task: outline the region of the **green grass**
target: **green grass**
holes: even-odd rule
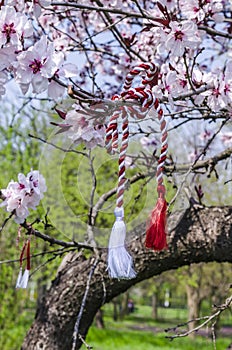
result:
[[[104,315],[105,329],[97,329],[94,325],[90,329],[86,341],[95,350],[111,350],[115,349],[122,350],[196,350],[198,347],[201,350],[215,350],[211,339],[210,338],[210,329],[209,332],[209,338],[198,335],[196,335],[194,339],[188,337],[171,340],[166,338],[166,336],[171,334],[164,332],[165,329],[186,321],[186,310],[182,309],[165,309],[161,308],[159,311],[160,318],[157,322],[151,318],[151,307],[147,306],[139,306],[136,311],[136,312],[116,322],[112,320],[111,305],[106,305],[104,309]],[[231,342],[231,337],[221,337],[216,340],[216,350],[225,350]]]
[[[115,349],[126,350],[172,350],[196,350],[197,346],[202,350],[212,350],[214,349],[212,341],[199,336],[195,339],[186,338],[178,339],[171,341],[165,337],[167,333],[155,333],[147,331],[129,330],[122,328],[115,329],[107,327],[106,329],[100,330],[93,326],[90,330],[87,339],[87,343],[92,346],[94,350],[111,350]],[[218,350],[226,349],[226,348],[230,343],[230,339],[218,339],[216,344]]]

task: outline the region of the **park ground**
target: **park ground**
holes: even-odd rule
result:
[[[171,340],[166,337],[175,333],[173,332],[166,332],[165,330],[176,326],[187,321],[187,309],[159,308],[159,318],[156,322],[151,316],[151,307],[147,306],[138,306],[132,314],[126,316],[122,319],[115,322],[112,317],[112,309],[110,304],[103,308],[105,329],[98,329],[95,324],[91,328],[87,337],[87,344],[96,350],[147,350],[196,350],[198,347],[202,350],[226,350],[232,342],[232,320],[230,312],[226,313],[220,321],[220,327],[216,337],[216,343],[213,343],[212,336],[211,325],[198,331],[194,338],[187,337]],[[186,330],[185,326],[178,330]]]

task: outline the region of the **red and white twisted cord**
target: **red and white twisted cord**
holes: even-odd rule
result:
[[[164,167],[166,160],[168,148],[168,144],[167,139],[168,139],[167,132],[167,125],[164,116],[163,111],[158,100],[159,99],[156,99],[154,104],[154,108],[155,108],[158,114],[159,124],[160,122],[161,138],[161,150],[158,162],[157,170],[156,174],[157,182],[157,187],[158,193],[163,191],[163,173]]]
[[[142,72],[145,71],[146,73],[146,79],[143,79],[142,82],[143,86],[150,85],[151,85],[152,88],[154,78],[158,71],[158,70],[157,66],[153,63],[142,63],[137,66],[136,66],[127,74],[123,88],[123,91],[126,91],[130,89],[132,85],[134,78]]]
[[[154,63],[143,63],[133,68],[127,75],[121,94],[113,97],[112,100],[124,99],[125,100],[134,100],[140,102],[141,106],[126,106],[120,107],[120,110],[115,111],[111,117],[106,132],[106,141],[105,141],[107,152],[111,154],[115,153],[118,146],[118,118],[122,116],[122,143],[119,156],[119,173],[117,197],[117,206],[120,207],[123,205],[123,200],[125,177],[125,158],[128,145],[129,132],[128,121],[128,114],[139,119],[143,119],[147,114],[148,110],[153,106],[157,112],[160,124],[161,136],[161,151],[158,163],[156,177],[157,175],[158,191],[163,183],[163,171],[168,147],[167,138],[167,127],[163,112],[158,100],[154,96],[151,90],[154,78],[157,75],[158,69]],[[146,72],[146,76],[142,81],[142,86],[131,88],[134,78],[142,72]]]
[[[108,153],[110,154],[114,154],[118,148],[118,119],[121,113],[117,111],[115,111],[111,117],[109,121],[109,123],[106,130],[105,142],[105,146]]]
[[[125,188],[126,177],[125,176],[125,162],[126,154],[128,146],[129,138],[129,129],[128,114],[127,109],[122,109],[122,115],[121,113],[122,119],[122,142],[119,155],[119,167],[118,178],[117,195],[116,206],[120,209],[123,205],[123,199]]]

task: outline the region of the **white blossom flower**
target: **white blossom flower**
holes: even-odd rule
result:
[[[215,22],[220,23],[221,23],[224,21],[225,17],[223,13],[223,2],[225,1],[219,0],[208,0],[204,6],[204,11],[208,13],[209,16],[213,18]]]
[[[74,110],[72,110],[67,113],[65,120],[67,124],[71,126],[66,132],[68,137],[73,140],[74,143],[78,144],[83,142],[87,148],[93,148],[97,145],[104,146],[104,142],[105,128],[103,125],[94,125],[91,119],[87,120],[81,113]]]
[[[221,140],[226,147],[232,147],[232,132],[221,132],[219,135]]]
[[[3,45],[10,44],[15,46],[19,49],[22,45],[24,38],[30,37],[33,33],[33,29],[31,24],[26,15],[18,13],[13,6],[2,6],[0,12],[0,46],[2,47]]]
[[[10,181],[6,189],[2,189],[1,192],[5,199],[0,205],[1,207],[6,206],[6,209],[9,213],[14,211],[15,217],[14,219],[16,223],[23,223],[29,214],[29,209],[35,210],[40,201],[43,197],[43,193],[47,190],[45,180],[43,176],[37,171],[33,170],[26,175],[22,174],[18,174],[18,182]]]
[[[179,5],[182,13],[183,14],[189,19],[197,19],[198,21],[202,21],[205,17],[205,12],[203,8],[199,6],[199,1],[197,0],[185,1],[187,0],[180,0],[180,1]]]
[[[180,57],[184,54],[185,48],[196,49],[201,42],[201,38],[200,38],[196,24],[193,21],[187,20],[180,23],[174,21],[169,24],[171,31],[167,36],[166,40],[165,41],[165,47],[169,50],[170,50],[172,55]]]
[[[33,11],[34,16],[37,18],[41,15],[41,7],[46,7],[50,5],[51,1],[49,0],[33,0],[32,3],[31,8]]]
[[[8,46],[6,47],[2,47],[0,50],[0,69],[1,71],[5,69],[5,68],[9,68],[16,60],[16,56],[14,47],[12,46]]]
[[[179,74],[175,71],[169,71],[166,77],[166,82],[165,86],[166,90],[170,93],[172,97],[176,97],[188,91],[189,84],[188,83],[185,72],[184,71],[179,73]]]
[[[17,57],[18,63],[15,67],[16,80],[19,84],[24,94],[28,91],[30,84],[32,84],[33,92],[38,93],[42,92],[46,90],[48,86],[48,79],[54,75],[58,68],[56,64],[54,47],[52,43],[48,43],[45,35],[33,46],[26,51],[21,53]]]
[[[151,138],[147,137],[148,136],[143,136],[140,140],[140,142],[143,148],[147,151],[152,151],[152,153],[156,152],[157,147],[158,143],[158,142],[155,137]]]
[[[4,95],[6,91],[5,89],[5,85],[8,79],[8,77],[6,73],[7,72],[1,71],[0,74],[0,98]]]
[[[56,65],[57,69],[55,73],[54,74],[55,77],[59,79],[65,78],[69,78],[77,76],[78,72],[77,66],[72,63],[64,63],[64,56],[62,52],[55,54],[54,57],[54,64]],[[48,90],[48,94],[50,98],[56,99],[63,96],[65,90],[66,89],[54,80],[49,81]]]

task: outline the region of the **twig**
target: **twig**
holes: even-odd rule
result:
[[[88,350],[89,350],[93,349],[93,347],[86,343],[85,339],[79,334],[78,336],[81,341],[85,346]]]
[[[43,240],[50,243],[52,245],[54,244],[62,246],[66,248],[76,247],[76,249],[83,249],[81,248],[87,249],[93,251],[93,247],[87,244],[83,243],[76,242],[74,241],[70,242],[66,242],[47,235],[35,229],[30,225],[25,222],[20,225],[23,227],[27,230],[28,234],[30,234],[42,239]]]
[[[119,9],[104,7],[105,6],[100,7],[96,6],[84,5],[68,2],[52,2],[51,5],[54,6],[68,6],[82,10],[89,10],[106,13],[110,13],[123,15],[129,17],[140,18],[144,19],[144,18],[152,20],[156,19],[155,18],[146,14],[142,13],[132,12],[127,12]]]
[[[50,142],[46,140],[31,134],[28,134],[29,137],[36,139],[46,144],[50,145],[55,148],[62,151],[62,152],[69,153],[73,153],[80,154],[87,157],[87,154],[85,152],[79,151],[72,149],[65,149]]]
[[[171,340],[172,340],[176,338],[183,337],[185,337],[195,332],[196,332],[212,321],[218,318],[222,312],[229,308],[231,306],[232,300],[232,294],[230,297],[226,299],[225,303],[216,307],[217,309],[217,311],[209,316],[207,316],[197,319],[198,320],[206,319],[205,320],[205,321],[198,326],[188,331],[182,333],[178,333],[174,335],[165,337]],[[196,320],[191,320],[186,323],[187,324]],[[167,332],[174,329],[169,329],[165,330]],[[178,326],[174,328],[176,329],[180,327]],[[182,326],[185,324],[181,325]]]
[[[0,234],[4,228],[9,220],[10,220],[15,213],[13,210],[10,215],[6,218],[0,228]]]
[[[199,29],[202,30],[206,31],[207,33],[211,35],[216,36],[224,37],[228,39],[232,39],[232,35],[230,35],[230,34],[215,30],[215,29],[205,26],[199,26]]]
[[[90,287],[91,277],[92,279],[93,274],[98,263],[98,259],[95,259],[95,260],[90,270],[87,281],[86,287],[83,298],[81,304],[79,312],[77,318],[74,328],[73,337],[72,350],[74,350],[76,349],[77,337],[78,337],[81,339],[82,339],[82,335],[81,338],[80,338],[79,331],[80,324],[83,313],[87,298]]]
[[[179,188],[178,188],[176,193],[172,199],[169,204],[169,207],[174,203],[182,188],[186,180],[189,175],[193,170],[195,167],[201,156],[205,154],[210,144],[212,143],[216,136],[221,130],[228,120],[228,118],[222,122],[220,127],[208,141],[204,148],[196,158],[195,160],[189,168],[180,184]],[[211,168],[213,169],[212,165],[214,166],[215,164],[211,164]],[[208,163],[208,167],[210,165],[209,161]]]
[[[35,258],[39,256],[43,256],[49,254],[56,254],[57,256],[62,255],[69,252],[77,250],[76,249],[75,247],[66,249],[65,247],[63,248],[62,248],[50,251],[46,251],[39,253],[31,255],[30,254],[30,258]],[[20,259],[12,259],[8,260],[4,260],[0,261],[0,265],[3,264],[16,263],[20,262]],[[27,257],[26,257],[22,259],[22,261],[27,260]]]
[[[92,214],[94,205],[94,197],[97,185],[97,180],[93,164],[94,159],[91,155],[91,149],[89,152],[89,162],[90,170],[92,178],[92,186],[90,196],[90,204],[88,216],[88,226],[87,228],[88,240],[91,245],[91,246],[96,247],[97,245],[95,239],[94,240],[93,228],[95,224],[95,218]]]

